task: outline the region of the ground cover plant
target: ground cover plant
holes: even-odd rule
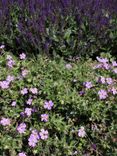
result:
[[[16,54],[23,50],[24,51],[30,54],[45,53],[52,56],[54,55],[58,55],[66,57],[70,56],[90,56],[94,57],[98,54],[102,52],[110,52],[115,55],[116,54],[117,38],[117,1],[115,0],[69,0],[16,0],[0,0],[0,43],[5,44],[7,49],[11,49]]]
[[[108,156],[112,155],[115,156],[117,152],[116,147],[116,112],[117,104],[116,106],[117,98],[117,62],[110,55],[97,57],[96,62],[90,59],[86,61],[80,60],[68,62],[64,61],[62,58],[50,59],[46,56],[39,55],[36,59],[30,58],[23,52],[17,57],[8,52],[3,51],[4,46],[1,47],[0,64],[0,155],[3,156],[66,156],[87,156],[85,155],[92,156],[96,155],[99,156]]]

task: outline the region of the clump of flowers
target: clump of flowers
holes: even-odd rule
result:
[[[29,146],[34,147],[35,147],[38,142],[39,138],[40,140],[39,134],[37,130],[33,130],[29,138],[28,137],[28,142]]]

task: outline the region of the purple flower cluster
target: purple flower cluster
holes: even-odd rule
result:
[[[40,140],[39,134],[37,130],[33,130],[29,138],[28,137],[28,142],[29,146],[34,147],[35,147],[38,142],[39,138]]]

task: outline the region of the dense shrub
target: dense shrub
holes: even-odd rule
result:
[[[0,155],[11,156],[15,156],[17,155],[22,156],[24,153],[28,156],[45,156],[49,155],[54,156],[71,156],[76,155],[80,156],[87,155],[103,155],[105,156],[116,155],[116,146],[115,148],[116,140],[116,120],[117,84],[116,80],[117,76],[117,62],[112,59],[109,54],[107,58],[101,58],[97,57],[98,61],[93,62],[90,60],[86,62],[79,60],[75,63],[73,62],[69,63],[64,61],[62,59],[53,60],[49,60],[45,57],[40,56],[36,59],[28,59],[24,53],[20,54],[20,58],[16,58],[9,53],[3,52],[0,58],[0,106],[1,110],[0,113]]]
[[[50,55],[58,54],[64,56],[70,56],[70,55],[74,56],[78,55],[79,56],[84,56],[88,55],[90,56],[98,54],[101,52],[111,51],[110,52],[115,53],[117,42],[117,28],[116,24],[115,24],[117,20],[116,16],[117,10],[117,0],[92,0],[88,1],[78,0],[60,0],[62,1],[56,0],[57,1],[49,0],[31,0],[27,1],[23,0],[19,0],[15,1],[16,0],[7,1],[9,0],[5,0],[0,3],[0,36],[0,42],[5,43],[9,48],[13,49],[15,53],[22,50],[27,51],[31,54],[33,48],[33,53],[37,54],[45,51],[46,54],[52,54]]]

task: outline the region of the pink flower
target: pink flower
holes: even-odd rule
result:
[[[25,113],[29,118],[31,116],[32,112],[32,108],[25,108]]]
[[[39,133],[42,140],[46,140],[48,137],[48,131],[43,129],[41,129],[40,133]]]
[[[33,94],[37,94],[38,92],[37,88],[30,88],[30,92]]]
[[[22,152],[17,155],[19,156],[25,156],[27,155],[23,152]]]
[[[48,120],[49,115],[47,114],[42,114],[41,117],[41,121],[43,121],[47,122]]]
[[[45,109],[51,110],[53,106],[54,105],[52,101],[51,100],[49,101],[45,101],[44,106]]]
[[[17,130],[20,134],[25,133],[26,129],[26,124],[25,123],[21,123],[17,128]]]
[[[102,99],[106,99],[108,95],[107,94],[106,90],[101,89],[101,90],[98,91],[99,98]]]
[[[10,119],[9,118],[5,118],[3,116],[0,122],[1,125],[5,126],[9,126],[11,123]]]
[[[26,59],[26,54],[25,53],[21,53],[20,56],[21,61],[22,60]]]
[[[83,126],[78,130],[78,136],[83,138],[84,137],[86,136],[86,133]]]
[[[7,81],[0,81],[0,87],[3,89],[8,89],[9,87],[9,82]]]
[[[28,92],[27,88],[25,88],[21,90],[21,94],[24,95],[28,93]]]

